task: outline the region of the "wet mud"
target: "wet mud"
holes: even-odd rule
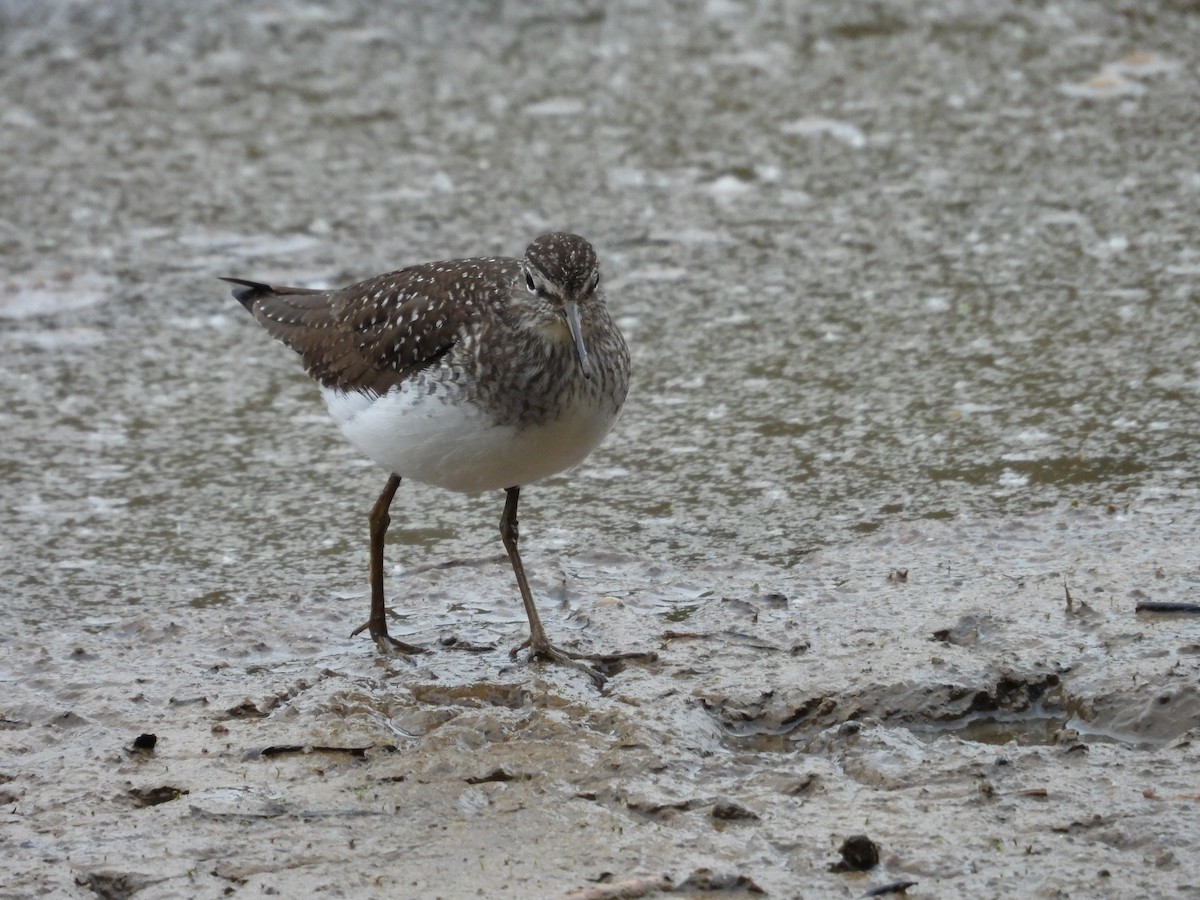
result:
[[[590,649],[653,648],[659,659],[620,671],[603,694],[576,672],[509,660],[504,648],[520,637],[519,603],[496,651],[467,654],[444,648],[413,660],[382,658],[369,642],[347,638],[361,604],[332,604],[342,615],[317,616],[329,598],[297,598],[267,611],[213,607],[128,613],[74,632],[39,625],[3,639],[8,689],[2,740],[8,892],[119,896],[216,896],[226,891],[444,896],[645,896],[701,893],[692,879],[703,869],[733,894],[845,896],[908,880],[911,896],[1070,894],[1085,885],[1098,896],[1171,895],[1192,882],[1191,848],[1199,836],[1195,676],[1200,620],[1148,618],[1134,611],[1139,590],[1167,599],[1194,591],[1195,571],[1181,524],[1066,512],[1024,517],[1004,524],[936,523],[872,537],[860,546],[817,553],[802,574],[775,572],[767,593],[735,572],[707,570],[712,595],[681,605],[671,584],[696,577],[627,560],[604,561],[607,596],[549,608],[547,626]],[[500,561],[456,569],[462,591],[504,591],[506,574]],[[839,847],[857,834],[878,845],[876,864],[846,865]],[[1176,553],[1134,551],[1147,527],[1178,537]],[[395,578],[395,589],[425,596],[443,573],[433,571]],[[432,646],[455,627],[431,624],[413,637]],[[904,584],[886,578],[893,562],[909,569]],[[584,574],[598,565],[582,557],[571,561]]]
[[[1200,892],[1200,568],[1200,396],[1198,120],[1200,21],[1187,3],[701,3],[211,3],[0,0],[0,587],[0,897],[386,896],[391,897],[1176,897]],[[259,334],[216,275],[331,286],[427,259],[519,251],[537,232],[576,229],[597,245],[610,303],[634,352],[634,388],[613,436],[577,471],[522,491],[522,552],[550,637],[562,646],[605,654],[652,652],[654,660],[613,659],[603,693],[576,672],[511,659],[526,622],[496,530],[502,497],[463,497],[404,483],[393,508],[386,569],[392,633],[432,652],[387,658],[352,631],[366,615],[366,514],[385,477],[341,442],[295,359]]]

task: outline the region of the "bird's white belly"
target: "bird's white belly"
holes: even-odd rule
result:
[[[456,404],[401,386],[382,396],[322,387],[321,393],[330,413],[344,435],[367,456],[390,473],[460,492],[475,492],[526,485],[566,470],[582,461],[604,438],[616,418],[607,411],[582,401],[566,407],[557,419],[543,424],[521,427],[495,424],[489,413],[470,403]]]

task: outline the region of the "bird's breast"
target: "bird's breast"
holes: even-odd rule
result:
[[[341,431],[359,450],[391,474],[467,493],[531,484],[579,464],[604,439],[615,421],[617,410],[588,391],[564,391],[561,401],[550,406],[532,399],[500,413],[478,400],[466,399],[474,393],[464,387],[432,389],[429,380],[411,379],[381,395],[322,387],[322,396]]]

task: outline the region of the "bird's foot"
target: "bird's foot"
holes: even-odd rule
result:
[[[515,659],[520,651],[525,648],[529,648],[528,659],[533,660],[543,660],[576,669],[589,677],[598,689],[603,689],[609,679],[597,669],[581,661],[585,659],[594,659],[595,657],[563,650],[554,646],[547,641],[535,642],[531,639],[527,640],[510,651],[510,657]]]
[[[588,654],[569,651],[557,647],[544,640],[536,641],[531,637],[510,651],[510,657],[515,659],[521,650],[529,648],[529,660],[543,660],[573,668],[587,675],[599,689],[603,689],[608,680],[605,670],[611,675],[622,669],[626,661],[651,662],[657,659],[657,653],[627,652],[611,654]],[[588,665],[585,660],[596,665]]]
[[[351,638],[366,630],[379,649],[386,655],[415,655],[429,653],[427,649],[416,645],[410,644],[390,636],[387,632],[386,624],[379,624],[369,620],[351,632]]]

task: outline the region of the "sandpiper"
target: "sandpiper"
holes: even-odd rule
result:
[[[518,552],[517,510],[521,487],[576,466],[600,443],[613,426],[627,394],[631,362],[625,341],[605,305],[596,253],[588,241],[572,233],[549,233],[530,242],[523,258],[488,257],[417,264],[337,290],[315,290],[224,278],[239,286],[233,294],[271,335],[297,352],[344,436],[390,475],[369,516],[371,615],[353,634],[366,630],[380,647],[390,652],[417,653],[426,651],[389,636],[385,614],[383,553],[391,503],[403,477],[461,492],[507,491],[500,529],[529,621],[530,637],[512,652],[528,647],[531,656],[578,668],[602,686],[605,677],[580,659],[597,659],[552,646],[540,620]]]

